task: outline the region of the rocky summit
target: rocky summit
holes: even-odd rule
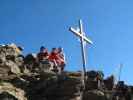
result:
[[[98,71],[90,71],[86,73],[85,89],[83,89],[81,75],[82,74],[79,70],[79,72],[71,72],[63,71],[60,73],[54,70],[52,64],[48,63],[41,64],[37,62],[36,61],[36,56],[32,54],[28,54],[27,56],[23,56],[22,53],[22,49],[14,44],[10,44],[6,45],[0,45],[0,100],[81,100],[81,93],[82,95],[82,100],[132,100],[132,87],[124,84],[123,82],[119,82],[119,84],[114,84],[113,76],[111,76],[106,79],[104,79],[104,75],[102,72]]]

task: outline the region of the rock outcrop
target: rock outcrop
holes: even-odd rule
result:
[[[30,54],[25,57],[22,55],[21,51],[22,49],[14,44],[10,44],[12,45],[1,45],[0,48],[0,100],[80,100],[81,90],[82,90],[81,79],[81,72],[67,72],[57,73],[53,71],[50,67],[50,64],[47,63],[46,65],[44,64],[43,66],[36,62],[35,57],[34,55]],[[101,83],[103,80],[103,73],[101,73],[94,71],[89,71],[91,72],[87,72],[86,84],[86,88],[83,92],[83,100],[114,100],[110,98],[113,96],[112,89],[110,89],[110,90],[104,87],[102,83],[100,86],[102,88],[99,88],[97,79],[98,77]],[[108,84],[108,80],[104,80],[107,82]],[[108,92],[106,91],[109,90]]]

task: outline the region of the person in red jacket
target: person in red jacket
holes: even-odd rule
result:
[[[49,56],[49,54],[47,48],[46,48],[43,46],[41,46],[40,49],[40,51],[37,55],[37,57],[39,62],[48,60]]]
[[[50,54],[48,60],[49,58],[49,61],[53,62],[55,66],[58,66],[58,50],[56,48],[52,48],[52,50]]]
[[[64,57],[63,49],[62,48],[58,48],[57,50],[57,48],[53,48],[51,54],[49,56],[49,61],[53,62],[55,67],[59,70],[57,71],[63,71],[65,66],[65,55]]]

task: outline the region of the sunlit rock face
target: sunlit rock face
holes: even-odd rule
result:
[[[4,92],[0,94],[0,99],[3,100],[17,100],[17,98],[16,98],[10,94],[6,92]]]
[[[8,45],[4,45],[0,46],[0,78],[3,78],[8,77],[9,74],[20,74],[21,72],[21,70],[20,69],[23,64],[23,58],[21,54],[21,50],[19,50],[19,49],[15,44],[12,44]]]
[[[86,83],[85,81],[86,87],[84,91],[83,92],[83,88],[81,78],[81,72],[60,72],[58,68],[54,69],[53,63],[49,62],[41,63],[36,61],[36,54],[29,54],[24,57],[22,54],[22,50],[17,46],[14,44],[10,44],[8,45],[0,45],[0,100],[82,100],[80,99],[81,95],[81,91],[83,94],[82,96],[83,100],[129,100],[131,99],[127,97],[132,93],[130,92],[125,92],[125,96],[124,94],[122,98],[118,98],[119,96],[113,98],[114,93],[118,92],[117,89],[112,91],[114,83],[113,77],[112,76],[107,78],[108,79],[103,79],[104,75],[102,72],[96,71],[90,71],[86,73]],[[102,83],[103,84],[98,84],[98,82]],[[131,86],[131,91],[133,90]]]

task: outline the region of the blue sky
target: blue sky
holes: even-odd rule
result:
[[[87,46],[87,69],[94,69],[99,70],[99,69],[104,71],[106,76],[118,72],[118,67],[119,63],[123,63],[122,80],[125,80],[129,84],[133,84],[132,71],[133,73],[133,45],[132,47],[133,39],[133,11],[132,13],[133,5],[133,0],[0,0],[0,43],[11,43],[13,42],[24,47],[24,54],[31,53],[37,53],[41,45],[46,46],[50,51],[52,47],[56,47],[61,46],[64,48],[66,55],[67,59],[67,63],[66,70],[71,70],[73,71],[80,70],[82,66],[80,47],[80,44],[78,40],[69,30],[70,26],[76,27],[78,24],[78,20],[82,18],[84,25],[84,30],[89,37],[91,38],[94,43],[93,45]]]

